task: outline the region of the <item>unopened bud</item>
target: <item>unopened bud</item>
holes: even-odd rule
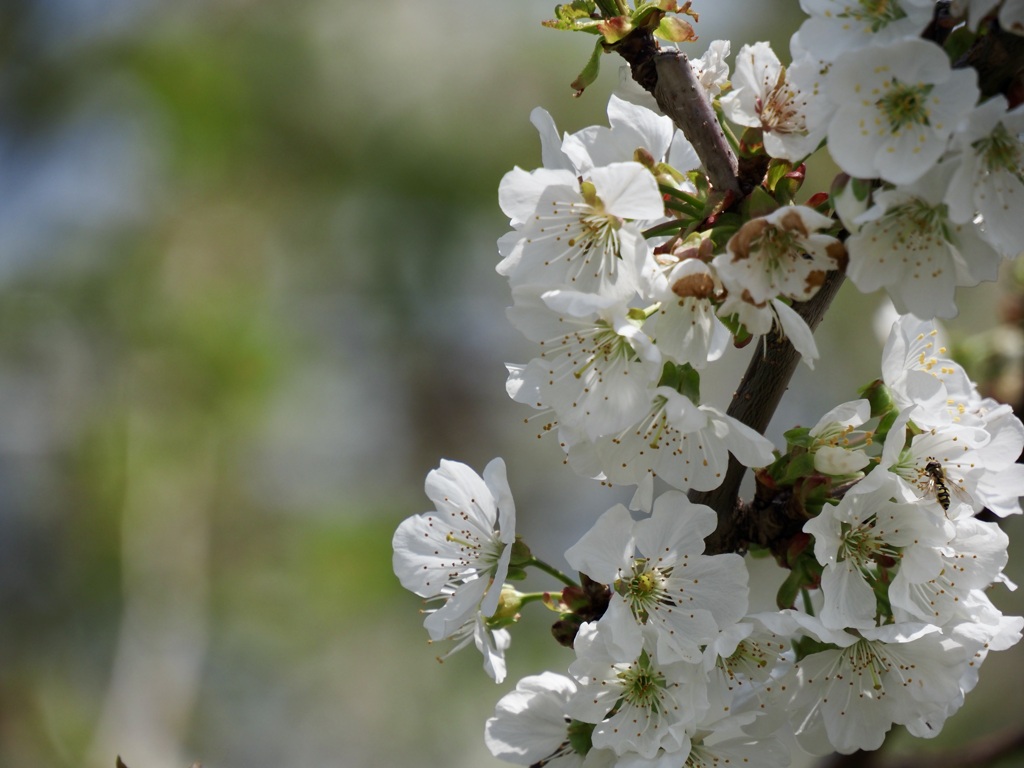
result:
[[[837,446],[826,445],[819,448],[814,455],[814,467],[816,471],[826,475],[837,476],[843,476],[857,473],[870,463],[870,458],[862,450],[851,450]]]

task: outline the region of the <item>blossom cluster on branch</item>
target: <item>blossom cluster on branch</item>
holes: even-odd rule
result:
[[[648,95],[623,91],[608,101],[608,124],[562,135],[541,108],[530,115],[541,136],[542,168],[510,171],[499,185],[499,201],[512,229],[498,241],[499,271],[511,286],[510,322],[536,345],[533,359],[507,367],[509,397],[536,410],[541,433],[555,436],[576,472],[607,484],[637,486],[631,504],[609,508],[565,555],[578,580],[537,559],[515,534],[515,508],[502,459],[492,460],[481,476],[464,464],[446,460],[427,477],[426,490],[436,510],[404,520],[393,537],[394,568],[403,586],[432,603],[424,623],[432,640],[479,648],[488,674],[502,683],[511,630],[525,604],[538,601],[559,615],[552,634],[576,654],[566,670],[526,677],[499,702],[484,737],[494,755],[520,765],[682,768],[740,762],[761,766],[786,766],[796,748],[815,754],[877,749],[894,723],[921,737],[935,736],[973,688],[987,654],[1019,642],[1024,619],[1004,616],[987,595],[994,584],[1014,588],[1004,575],[1008,539],[994,519],[1022,512],[1024,427],[1009,407],[986,398],[939,342],[935,320],[956,314],[956,288],[994,279],[1000,261],[1018,256],[1024,243],[1024,108],[1016,90],[991,95],[961,58],[988,35],[1024,32],[1024,2],[934,3],[929,0],[800,0],[808,17],[791,41],[788,67],[764,42],[741,46],[730,81],[728,42],[717,41],[687,66],[742,164],[760,169],[760,184],[744,195],[716,187],[706,171],[708,149],[694,146]],[[792,305],[812,299],[832,272],[844,272],[862,292],[886,288],[900,316],[889,332],[877,378],[810,428],[793,428],[777,447],[754,429],[701,399],[701,374],[727,350],[773,331],[787,337],[809,366],[819,356],[811,329]],[[751,511],[778,509],[788,522],[767,549],[788,572],[774,610],[750,605],[744,552],[704,553],[722,513],[686,496],[720,486],[730,457],[756,470],[757,496]],[[688,23],[664,24],[667,13],[696,14],[670,0],[628,8],[623,0],[573,0],[550,25],[599,34],[604,49],[653,30],[693,40]],[[807,159],[823,146],[842,172],[831,190],[797,201]],[[562,582],[558,590],[524,594],[511,586],[533,566]]]

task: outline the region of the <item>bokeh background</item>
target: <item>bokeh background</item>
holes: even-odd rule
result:
[[[390,536],[400,519],[428,508],[422,477],[445,456],[482,468],[493,455],[505,456],[524,536],[538,555],[560,566],[564,549],[621,494],[573,476],[553,440],[539,440],[504,393],[504,361],[525,361],[530,350],[503,319],[508,287],[494,272],[496,239],[506,230],[495,190],[507,169],[539,165],[539,147],[528,113],[543,104],[566,131],[601,121],[619,64],[607,56],[601,80],[579,100],[567,87],[589,55],[592,39],[542,29],[549,0],[415,2],[402,0],[2,0],[0,15],[0,766],[111,767],[119,754],[130,768],[256,768],[497,766],[482,744],[482,725],[497,699],[523,675],[567,665],[569,654],[546,639],[547,616],[535,605],[514,637],[507,682],[495,687],[471,649],[438,665],[421,626],[420,600],[402,591],[391,572]],[[800,372],[772,430],[808,422],[876,375],[880,345],[871,328],[879,297],[859,297],[848,286],[821,331],[819,371]],[[796,1],[698,2],[700,43],[727,36],[735,46],[767,38],[781,51],[800,21]],[[979,688],[942,737],[948,745],[1020,720],[1022,651],[1018,649],[991,657]],[[999,286],[963,296],[965,311],[950,331],[961,338],[994,324]],[[704,385],[724,406],[745,356],[737,352],[719,384]],[[996,596],[1005,610],[1021,612],[1021,602],[1003,590]]]

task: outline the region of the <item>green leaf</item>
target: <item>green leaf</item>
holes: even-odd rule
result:
[[[572,2],[563,4],[556,5],[555,10],[555,15],[558,22],[571,23],[579,19],[592,19],[597,11],[596,4],[591,0],[573,0]],[[542,22],[546,25],[550,25],[553,22]]]
[[[977,38],[977,34],[970,31],[966,26],[962,26],[950,34],[947,38],[943,47],[949,56],[951,61],[955,62],[965,55],[972,46]]]
[[[586,88],[594,82],[599,74],[600,58],[605,51],[603,43],[603,40],[598,40],[594,48],[590,58],[584,68],[570,86],[575,90],[575,96],[580,96]]]
[[[656,37],[673,43],[690,42],[696,40],[697,36],[690,24],[681,19],[665,16],[660,22],[654,33]]]
[[[556,19],[543,21],[541,26],[566,31],[583,31],[598,35],[597,26],[600,20],[596,15],[597,8],[593,0],[575,0],[570,3],[557,5],[555,9]]]
[[[817,439],[809,435],[811,428],[801,427],[796,427],[785,432],[784,436],[790,449],[794,446],[799,446],[805,448],[810,448]]]
[[[785,472],[778,482],[782,485],[791,485],[802,478],[805,478],[816,473],[814,467],[813,454],[806,452],[800,452],[799,454],[792,456]]]
[[[617,16],[600,21],[597,26],[598,31],[603,35],[605,43],[610,45],[618,42],[635,29],[631,19],[624,16]]]
[[[756,218],[767,216],[779,208],[779,204],[771,194],[762,186],[758,186],[751,193],[744,202],[742,207],[747,221]]]

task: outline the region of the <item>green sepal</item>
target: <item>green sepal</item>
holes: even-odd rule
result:
[[[595,45],[589,60],[583,69],[577,77],[570,85],[575,91],[574,95],[578,97],[582,94],[586,87],[592,84],[598,78],[601,57],[605,51],[603,39],[599,39]]]
[[[647,319],[649,315],[647,310],[642,308],[632,307],[627,310],[626,317],[633,325],[640,327]]]
[[[658,386],[667,386],[682,394],[695,403],[700,403],[700,373],[688,364],[677,364],[665,362]]]
[[[794,607],[802,586],[802,575],[793,569],[789,574],[779,589],[776,596],[776,604],[780,610],[783,610]]]
[[[774,192],[778,183],[792,170],[794,166],[791,162],[777,158],[772,158],[769,163],[768,169],[765,176],[764,186],[770,191]]]
[[[796,656],[796,661],[799,661],[811,655],[825,651],[839,649],[835,644],[821,642],[810,636],[805,636],[793,642],[793,646]]]
[[[872,587],[874,595],[876,599],[877,611],[882,617],[890,617],[892,613],[891,603],[889,597],[888,591],[890,578],[879,578],[872,581]],[[887,571],[883,570],[882,573],[888,577]]]
[[[853,177],[849,180],[848,184],[856,200],[863,202],[869,198],[874,188],[874,184],[873,180],[863,179]]]
[[[896,411],[897,407],[892,396],[891,392],[881,379],[877,379],[859,390],[858,394],[869,401],[871,408],[871,418],[883,417]]]
[[[533,555],[528,545],[517,535],[511,548],[509,566],[520,568],[530,564],[533,560]]]
[[[777,202],[781,204],[788,204],[792,202],[802,186],[805,179],[806,166],[802,164],[796,165],[783,161],[772,159],[769,168],[769,174],[773,175],[778,172],[772,169],[772,165],[778,163],[780,168],[784,166],[788,169],[776,178],[769,186]]]
[[[970,50],[977,38],[977,34],[969,30],[966,25],[960,27],[952,32],[947,38],[943,46],[950,58],[951,62],[957,62]]]
[[[780,587],[776,598],[779,609],[791,608],[795,606],[797,598],[803,590],[810,588],[819,588],[822,569],[813,554],[813,538],[803,532],[792,537],[787,550],[780,556],[780,564],[791,569],[790,573]]]
[[[714,245],[716,252],[720,252],[724,250],[728,241],[740,228],[748,218],[741,214],[729,212],[716,215],[708,235]],[[775,209],[779,206],[774,205]]]
[[[753,337],[746,328],[739,320],[738,315],[735,314],[719,318],[731,333],[733,337],[733,345],[737,348],[743,348],[750,342]]]
[[[568,741],[573,751],[582,756],[586,755],[592,747],[592,734],[597,725],[576,720],[571,720],[566,732]]]
[[[506,579],[510,581],[521,581],[525,579],[527,574],[526,570],[522,568],[510,566],[506,575]]]
[[[778,202],[763,186],[757,186],[744,201],[742,207],[744,218],[747,221],[766,216],[772,213],[780,207]]]
[[[773,555],[770,549],[753,542],[748,543],[747,555],[754,559],[763,559]]]
[[[892,410],[885,414],[880,420],[874,432],[873,438],[876,443],[883,445],[889,432],[899,415],[898,411]]]
[[[793,502],[808,519],[818,516],[826,503],[830,503],[832,496],[833,484],[830,477],[816,472],[813,468],[813,456],[807,455],[812,459],[810,472],[793,481]]]

